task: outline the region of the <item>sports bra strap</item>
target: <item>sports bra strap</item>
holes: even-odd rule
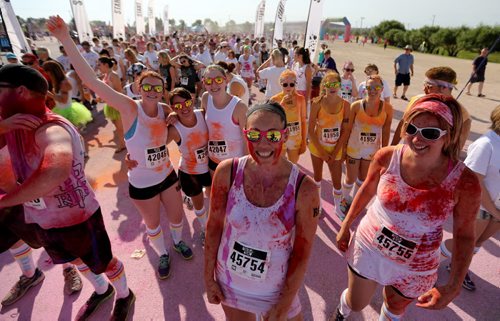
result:
[[[295,201],[297,201],[298,193],[300,187],[302,183],[302,182],[306,176],[307,175],[300,171],[299,171],[296,182],[295,191]]]
[[[231,171],[230,182],[230,186],[234,185],[233,184],[234,179],[235,179],[238,167],[239,162],[239,158],[235,157],[237,158],[233,158],[232,163]]]

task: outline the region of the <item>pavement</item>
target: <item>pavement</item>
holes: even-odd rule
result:
[[[205,321],[212,320],[224,320],[222,307],[208,303],[203,282],[203,252],[198,235],[200,230],[193,211],[186,210],[186,222],[184,226],[184,240],[193,247],[194,257],[191,261],[185,261],[171,248],[172,242],[168,232],[164,234],[172,256],[172,274],[167,280],[159,280],[155,273],[158,258],[145,236],[145,225],[128,197],[126,169],[123,162],[126,153],[114,154],[113,125],[105,120],[100,106],[94,116],[94,122],[88,126],[84,136],[90,147],[86,172],[95,190],[100,203],[114,252],[124,263],[130,288],[135,292],[137,299],[131,320]],[[343,257],[333,244],[341,223],[333,211],[332,184],[325,166],[323,175],[322,202],[323,212],[318,227],[311,257],[303,285],[299,292],[305,320],[326,320],[336,310],[340,294],[347,287],[347,267]],[[478,288],[475,292],[462,291],[459,296],[444,309],[439,311],[430,311],[410,305],[403,320],[498,320],[500,315],[498,300],[500,296],[500,240],[498,234],[486,242],[480,252],[474,256],[471,266],[471,276]],[[43,283],[30,290],[21,300],[0,310],[0,321],[15,320],[71,320],[94,290],[86,279],[81,293],[68,296],[63,293],[62,267],[54,266],[44,250],[33,251],[36,264],[47,275]],[[392,83],[394,79],[392,64],[394,59],[403,50],[388,49],[368,44],[364,46],[337,42],[329,42],[333,57],[340,69],[344,61],[352,60],[356,69],[355,76],[361,80],[365,64],[375,62],[381,71],[381,76]],[[485,132],[489,125],[489,114],[500,102],[500,64],[489,63],[486,70],[485,98],[464,95],[459,99],[472,115],[472,128],[467,145]],[[471,72],[471,61],[454,58],[415,53],[415,73],[407,97],[421,93],[425,70],[433,66],[446,65],[456,69],[461,90]],[[6,252],[0,255],[0,298],[4,295],[18,279],[20,271],[10,254]],[[353,313],[348,320],[377,320],[383,298],[380,287],[369,306],[359,313]],[[90,320],[105,320],[109,318],[113,304],[111,300],[100,307]],[[394,131],[407,102],[398,99],[393,101],[395,111],[392,127]],[[299,165],[306,173],[313,174],[309,152],[300,157]],[[439,270],[438,284],[446,283],[448,274],[443,263]],[[177,165],[178,155],[176,146],[171,143],[169,150],[173,163]],[[136,250],[146,250],[146,255],[137,260],[130,256]],[[452,224],[451,220],[445,224],[444,238],[450,238]],[[168,231],[168,223],[162,209],[162,228]],[[262,95],[254,88],[258,100]],[[47,43],[57,49],[57,43]]]

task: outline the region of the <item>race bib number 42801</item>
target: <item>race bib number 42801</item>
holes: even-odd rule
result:
[[[418,248],[416,243],[410,240],[406,239],[402,237],[396,233],[385,227],[381,227],[383,228],[377,232],[373,241],[373,243],[376,247],[378,251],[382,253],[383,255],[401,263],[405,264],[409,263],[413,260]]]
[[[255,280],[265,280],[268,268],[268,264],[270,257],[270,253],[263,250],[257,249],[247,246],[235,241],[229,257],[228,256],[227,265],[231,271],[245,278]]]
[[[222,140],[223,141],[209,141],[208,152],[214,155],[215,155],[220,158],[228,156],[228,150],[227,146],[226,141]]]
[[[146,163],[146,167],[149,168],[155,168],[167,162],[167,157],[168,157],[166,144],[158,147],[147,148],[145,151]]]

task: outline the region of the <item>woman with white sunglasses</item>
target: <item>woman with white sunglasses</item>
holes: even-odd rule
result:
[[[367,178],[357,194],[337,236],[337,247],[347,255],[349,286],[342,293],[335,320],[343,320],[353,311],[361,311],[370,301],[378,285],[384,286],[384,299],[379,320],[400,320],[407,306],[416,299],[418,307],[429,309],[442,309],[459,294],[474,249],[474,222],[481,198],[481,189],[477,176],[459,160],[462,114],[458,103],[451,96],[427,95],[418,100],[404,116],[403,128],[405,144],[383,148],[376,153],[371,162]],[[450,277],[445,285],[435,286],[440,257],[439,248],[443,234],[443,223],[453,215],[453,235],[455,240]],[[375,195],[375,199],[371,204],[352,237],[350,231],[352,224],[370,202]]]

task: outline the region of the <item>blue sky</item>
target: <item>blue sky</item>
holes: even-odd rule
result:
[[[409,28],[418,28],[424,25],[430,25],[434,18],[434,24],[442,26],[456,26],[465,25],[473,27],[481,23],[489,25],[500,24],[500,0],[477,0],[473,1],[455,0],[419,0],[415,1],[399,0],[324,0],[324,17],[342,17],[346,16],[354,27],[359,27],[362,20],[363,26],[374,26],[383,20],[394,19],[401,21]],[[155,0],[155,11],[157,16],[161,16],[164,6],[169,5],[170,18],[178,20],[183,19],[189,25],[197,19],[209,18],[218,21],[221,26],[230,19],[240,22],[250,21],[254,23],[256,7],[261,0]],[[47,17],[54,14],[60,14],[66,21],[71,17],[70,0],[10,0],[16,14],[24,18],[29,17]],[[88,15],[90,20],[98,20],[111,21],[111,0],[84,0]],[[306,20],[309,6],[309,0],[288,0],[285,9],[286,21],[295,21]],[[270,23],[274,20],[278,0],[266,0],[265,21]],[[125,21],[131,24],[134,20],[134,0],[122,0],[125,14]],[[146,7],[149,0],[143,0],[143,6]]]

